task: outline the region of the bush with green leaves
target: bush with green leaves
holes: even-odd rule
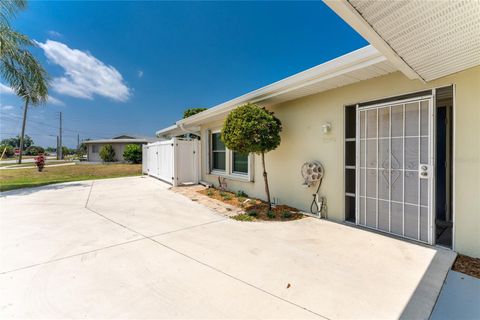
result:
[[[276,216],[275,212],[270,210],[267,212],[267,217],[270,219],[274,219]]]
[[[134,144],[128,144],[130,145],[126,145],[123,155],[124,159],[129,162],[132,163],[137,164],[142,162],[142,148],[140,145]]]
[[[3,157],[6,158],[13,157],[14,155],[14,148],[12,146],[8,145],[0,145],[0,155],[3,154]]]
[[[235,109],[228,115],[224,123],[222,131],[222,139],[227,148],[243,154],[255,153],[261,155],[263,170],[263,175],[265,183],[265,190],[269,207],[271,210],[271,205],[269,188],[265,162],[265,153],[277,148],[281,141],[280,133],[282,129],[281,121],[275,117],[273,112],[269,111],[254,104],[246,104]]]
[[[247,194],[242,190],[240,190],[236,192],[237,197],[242,198],[248,198],[248,194]]]
[[[111,144],[107,144],[102,147],[100,151],[100,158],[101,158],[103,162],[114,162],[115,160],[115,152],[112,145]]]
[[[25,155],[36,156],[40,154],[46,153],[43,147],[37,146],[29,146],[25,151]]]

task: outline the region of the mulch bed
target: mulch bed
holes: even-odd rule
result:
[[[480,279],[480,259],[478,258],[474,258],[463,255],[458,255],[452,267],[452,270],[466,274]]]
[[[260,200],[250,198],[245,194],[219,190],[215,188],[210,188],[198,191],[200,193],[209,197],[243,209],[245,213],[233,217],[233,219],[244,221],[254,221],[258,220],[273,221],[288,221],[300,219],[304,217],[299,211],[298,209],[285,205],[278,205],[274,207],[269,212],[267,203]]]

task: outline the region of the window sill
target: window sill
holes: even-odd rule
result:
[[[251,180],[248,175],[238,174],[234,173],[228,174],[227,172],[223,171],[212,171],[207,175],[214,176],[219,176],[228,179],[236,181],[247,182],[254,182],[253,179]]]

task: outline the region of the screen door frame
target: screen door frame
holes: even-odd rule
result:
[[[356,216],[356,224],[361,227],[372,229],[381,232],[433,245],[435,240],[434,234],[435,217],[434,219],[435,205],[434,193],[435,183],[435,89],[426,94],[402,99],[400,95],[398,99],[392,98],[387,101],[376,101],[371,104],[365,103],[361,105],[356,104],[356,200],[355,210]],[[419,102],[419,130],[418,134],[419,142],[418,166],[417,171],[420,175],[421,158],[420,153],[421,131],[421,101],[428,101],[428,179],[428,190],[427,233],[427,241],[420,239],[420,213],[421,209],[420,188],[422,178],[418,177],[418,197],[417,202],[419,214],[418,227],[418,237],[416,238],[405,236],[405,161],[402,162],[402,214],[403,223],[402,228],[402,234],[395,233],[391,231],[391,206],[392,202],[391,195],[391,174],[392,168],[391,155],[392,151],[391,146],[392,137],[391,132],[392,125],[391,116],[392,106],[403,105],[403,129],[402,136],[403,140],[402,155],[405,159],[405,139],[406,134],[405,129],[405,105],[408,103]],[[377,118],[376,122],[377,132],[376,138],[379,142],[378,131],[378,109],[389,107],[389,158],[389,191],[390,195],[388,200],[389,206],[389,231],[379,229],[378,218],[378,205],[379,201],[378,190],[379,178],[378,147],[379,143],[377,141],[376,156],[376,199],[376,227],[367,226],[366,215],[365,211],[365,221],[361,224],[360,213],[360,173],[361,137],[360,130],[361,126],[360,111],[377,110]],[[365,187],[364,193],[365,203],[367,199],[367,191]],[[367,112],[365,112],[365,123],[367,123]],[[367,136],[365,136],[365,146],[367,146]],[[365,168],[365,178],[367,170]]]

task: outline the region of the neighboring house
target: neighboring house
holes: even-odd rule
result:
[[[243,190],[251,196],[265,199],[261,164],[257,155],[242,156],[225,148],[220,138],[220,130],[227,114],[239,105],[254,102],[273,111],[283,124],[282,141],[277,149],[266,154],[266,162],[272,197],[278,202],[309,211],[313,190],[302,186],[301,167],[306,161],[319,160],[325,168],[325,175],[320,192],[326,199],[328,219],[349,223],[432,245],[441,245],[474,257],[480,257],[480,24],[478,2],[416,1],[409,2],[333,0],[326,3],[372,44],[204,111],[157,132],[157,136],[170,137],[192,132],[201,135],[201,180],[217,185],[218,176],[226,177],[229,190]]]
[[[120,135],[110,139],[90,140],[84,142],[87,146],[87,161],[92,162],[101,162],[100,151],[103,146],[108,144],[112,145],[115,152],[115,157],[116,161],[120,162],[124,162],[123,154],[126,145],[133,144],[142,145],[159,140],[151,137],[143,137],[131,135]]]

